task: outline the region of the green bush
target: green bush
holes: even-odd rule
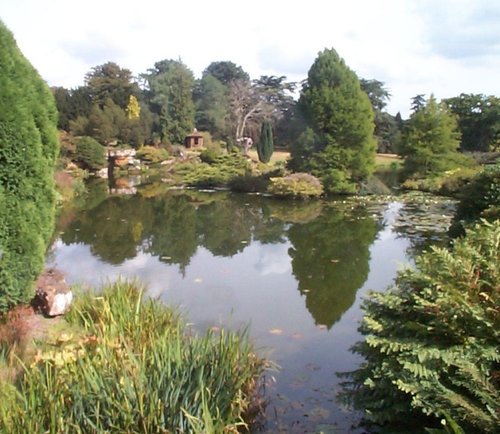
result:
[[[178,165],[176,168],[176,173],[181,174],[183,182],[189,185],[203,187],[227,185],[230,180],[243,175],[249,170],[249,165],[246,159],[240,154],[221,154],[210,164],[204,163],[184,165]]]
[[[17,303],[29,301],[33,294],[33,282],[43,267],[45,252],[53,230],[55,206],[55,192],[53,176],[55,161],[59,151],[57,131],[57,113],[53,96],[46,84],[19,50],[12,35],[0,20],[0,312],[4,311]]]
[[[372,293],[364,303],[365,314],[360,330],[366,339],[354,347],[354,351],[366,358],[359,369],[348,374],[351,380],[345,384],[346,395],[357,408],[364,411],[367,418],[379,424],[396,423],[421,427],[423,422],[439,424],[439,419],[455,421],[467,432],[481,433],[496,433],[500,422],[499,404],[500,324],[499,308],[500,256],[500,220],[492,223],[483,222],[468,231],[465,237],[456,240],[452,250],[434,248],[416,259],[416,269],[409,269],[399,273],[394,287],[385,293]]]
[[[500,164],[487,166],[470,181],[462,190],[459,196],[460,200],[450,231],[453,236],[463,234],[464,228],[473,223],[480,218],[484,218],[491,221],[500,219]]]
[[[105,153],[105,149],[101,144],[91,137],[85,136],[78,139],[77,141],[74,160],[85,169],[92,171],[98,170],[106,166],[107,162]]]
[[[143,146],[138,149],[136,154],[136,158],[149,163],[158,163],[165,160],[169,158],[169,154],[167,150],[162,148],[158,148],[151,146]]]
[[[271,183],[268,188],[269,193],[279,197],[303,198],[319,196],[323,193],[323,189],[320,180],[312,175],[305,173],[295,173],[284,177],[270,178]]]
[[[144,298],[144,289],[133,283],[119,282],[105,288],[100,294],[87,293],[78,298],[68,317],[71,326],[84,329],[80,335],[59,339],[46,349],[38,353],[34,364],[28,365],[19,381],[18,393],[13,386],[0,388],[0,431],[12,434],[44,432],[107,433],[170,433],[204,432],[209,433],[236,432],[245,425],[242,417],[250,408],[258,380],[264,368],[263,360],[257,357],[245,334],[222,331],[218,333],[208,332],[202,336],[197,335],[180,321],[177,314],[155,300]]]
[[[222,154],[221,150],[216,148],[217,147],[209,147],[211,148],[204,149],[200,154],[200,158],[202,162],[210,164],[216,163],[218,157]]]

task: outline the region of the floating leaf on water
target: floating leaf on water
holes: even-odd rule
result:
[[[276,335],[281,335],[283,334],[283,330],[278,328],[274,328],[269,330],[269,334]]]

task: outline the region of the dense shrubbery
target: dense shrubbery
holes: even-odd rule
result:
[[[319,196],[323,193],[323,189],[321,183],[318,178],[306,173],[295,173],[284,177],[272,178],[270,179],[271,183],[268,188],[269,192],[274,195],[280,197],[303,198]]]
[[[264,368],[264,362],[256,356],[245,335],[222,331],[218,334],[209,332],[203,336],[196,335],[182,324],[176,314],[157,301],[143,298],[143,289],[132,283],[119,282],[106,288],[98,295],[87,293],[79,298],[68,317],[71,326],[84,330],[80,334],[60,339],[47,349],[38,353],[34,364],[27,366],[19,382],[20,394],[9,383],[0,386],[0,432],[19,434],[40,432],[119,433],[211,432],[236,432],[244,425],[243,416],[250,408],[256,383]]]
[[[150,163],[157,163],[165,160],[169,158],[169,154],[167,150],[162,148],[157,148],[153,146],[143,146],[138,149],[136,153],[136,157],[141,160]]]
[[[500,333],[499,301],[500,263],[500,220],[492,223],[483,222],[468,231],[464,238],[456,240],[452,251],[434,248],[417,259],[415,269],[400,272],[395,287],[384,293],[373,293],[364,304],[365,315],[360,330],[367,337],[353,349],[367,359],[359,369],[349,374],[352,382],[347,384],[347,394],[356,407],[364,411],[368,419],[380,424],[394,422],[421,427],[422,419],[428,415],[427,423],[441,419],[457,422],[466,432],[494,433],[500,424],[499,415],[500,389],[499,379],[500,355],[499,351]]]
[[[28,301],[32,295],[32,284],[43,266],[46,248],[53,230],[55,198],[53,174],[58,148],[57,129],[57,114],[53,97],[45,83],[19,50],[12,35],[0,21],[0,312],[4,311],[16,303]]]
[[[239,154],[221,154],[210,164],[204,163],[179,165],[176,169],[176,173],[182,176],[182,181],[188,185],[197,186],[218,186],[227,184],[233,178],[244,175],[249,168],[249,164],[245,158]]]
[[[92,171],[98,170],[106,166],[106,161],[105,148],[101,144],[91,137],[85,136],[77,140],[74,160],[85,169]]]
[[[460,200],[451,230],[452,235],[462,234],[464,227],[480,218],[484,218],[491,221],[500,219],[500,163],[493,166],[487,166],[468,183],[461,191],[459,196]]]

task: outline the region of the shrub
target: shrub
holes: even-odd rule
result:
[[[236,177],[244,175],[249,168],[247,160],[240,154],[221,154],[210,164],[205,163],[177,166],[176,173],[181,173],[183,181],[188,185],[197,186],[216,186],[225,185],[231,180]]]
[[[268,188],[269,192],[274,195],[280,197],[305,198],[310,197],[319,196],[323,193],[323,189],[320,180],[312,175],[305,173],[295,173],[284,177],[272,178],[270,179],[271,183]]]
[[[167,150],[162,148],[158,148],[151,146],[142,146],[137,150],[136,154],[136,158],[149,163],[158,163],[165,160],[169,158],[169,154]]]
[[[500,259],[500,220],[492,223],[483,222],[468,231],[464,238],[456,240],[452,250],[433,248],[416,259],[416,268],[400,272],[396,280],[396,286],[384,293],[372,293],[364,303],[365,314],[360,330],[366,339],[354,347],[355,352],[364,356],[366,360],[357,371],[348,374],[352,381],[345,384],[347,397],[371,420],[380,424],[395,422],[406,424],[413,422],[418,426],[427,415],[429,421],[442,419],[455,421],[467,432],[495,433],[500,423],[498,410],[500,400],[498,371],[500,358],[498,345],[500,341],[499,305]]]
[[[0,20],[0,312],[4,311],[17,303],[29,301],[33,294],[33,282],[43,267],[45,253],[54,227],[55,195],[53,175],[56,159],[59,149],[57,131],[57,113],[53,96],[46,84],[19,50],[11,33]]]
[[[245,334],[222,331],[218,334],[209,331],[203,337],[196,334],[181,322],[177,314],[157,301],[144,298],[144,289],[133,283],[119,282],[105,288],[100,295],[88,293],[78,298],[68,317],[71,326],[77,325],[85,331],[81,335],[58,340],[46,350],[39,352],[33,365],[27,366],[19,384],[20,393],[14,393],[13,387],[1,387],[0,430],[11,433],[58,432],[156,433],[177,432],[235,432],[244,425],[243,416],[250,406],[256,383],[264,367],[263,361],[256,356]]]
[[[465,227],[480,218],[485,218],[488,220],[493,221],[500,218],[500,163],[492,166],[485,166],[483,170],[474,177],[462,190],[459,196],[460,199],[451,229],[452,235],[456,235],[463,234]]]
[[[222,154],[221,150],[214,147],[209,147],[211,148],[204,149],[200,154],[200,158],[202,162],[206,163],[211,164],[215,163],[218,157]]]
[[[106,166],[107,160],[106,161],[105,148],[101,144],[91,137],[85,136],[78,139],[75,152],[75,161],[82,166],[82,167],[91,171],[96,171]]]

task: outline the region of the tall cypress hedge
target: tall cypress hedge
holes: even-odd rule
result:
[[[44,264],[44,258],[53,228],[54,220],[55,195],[53,175],[55,161],[58,153],[57,122],[57,112],[54,100],[49,88],[18,48],[12,34],[0,20],[0,313],[16,304],[28,301],[32,297],[33,283]]]
[[[272,126],[270,122],[266,121],[262,123],[260,139],[257,145],[257,149],[259,160],[264,163],[268,163],[270,160],[274,150]]]

